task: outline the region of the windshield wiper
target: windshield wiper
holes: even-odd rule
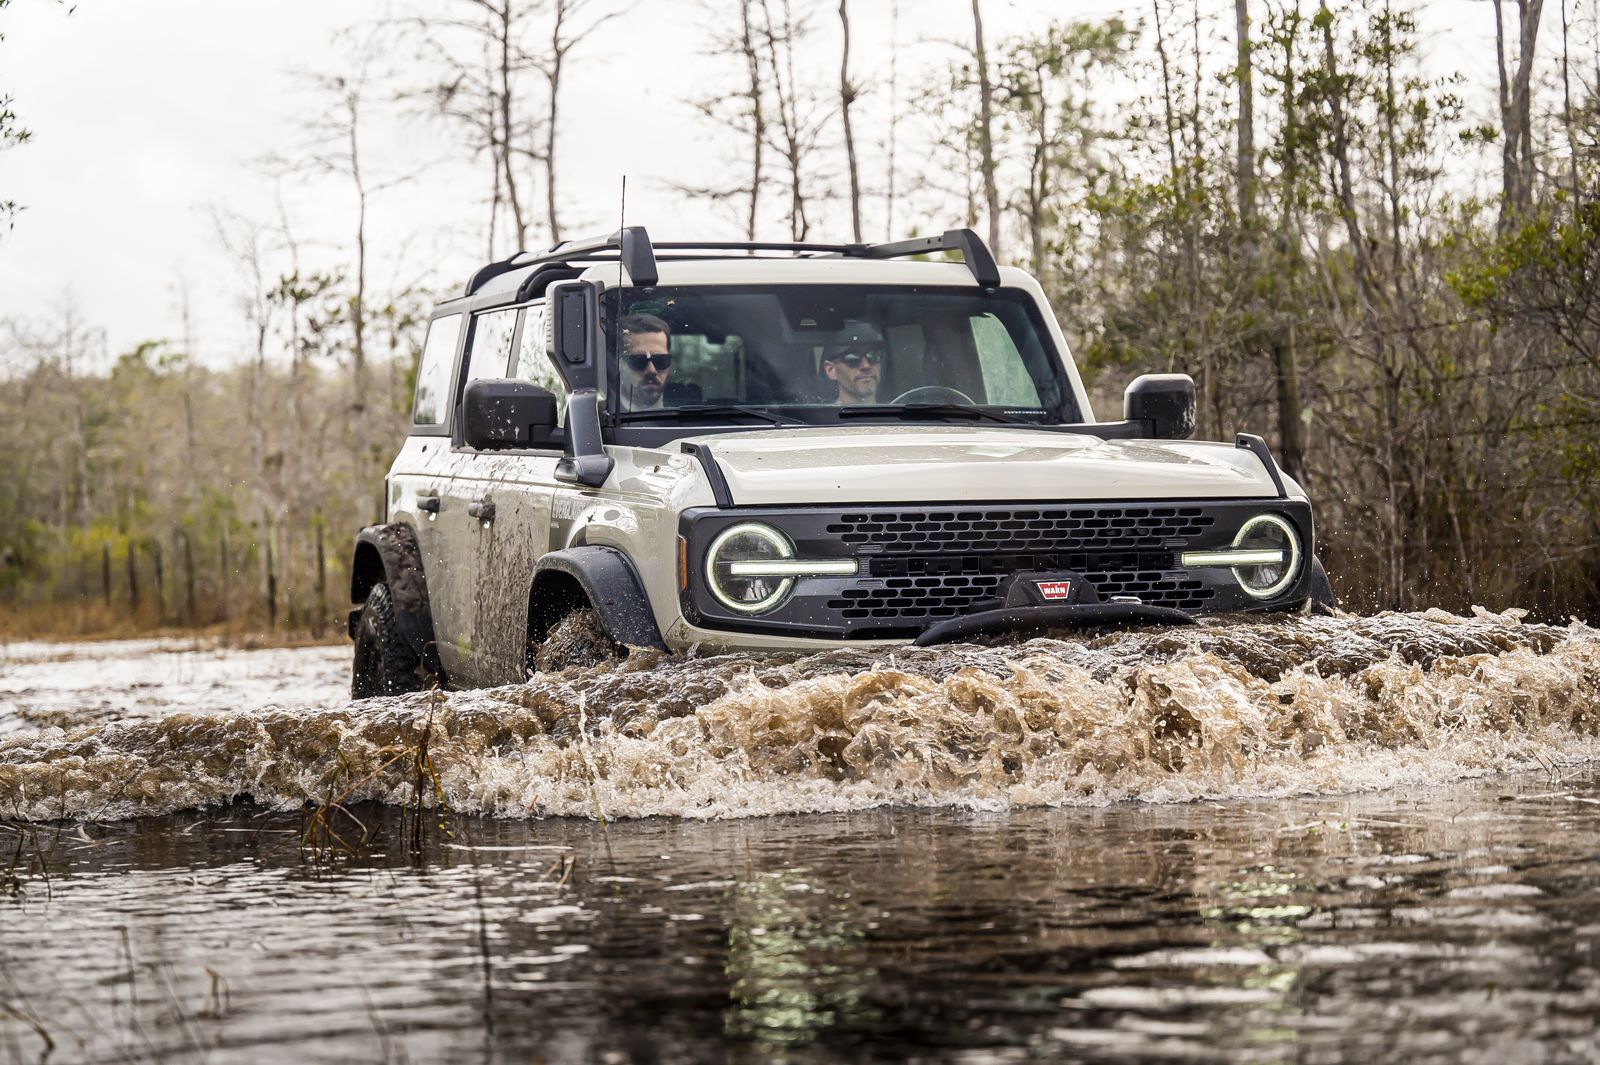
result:
[[[956,403],[912,403],[900,405],[890,404],[846,405],[839,408],[839,419],[879,416],[894,416],[903,417],[932,415],[936,416],[959,417],[977,420],[985,419],[1007,424],[1038,424],[1035,420],[1011,415],[976,406]]]
[[[681,416],[696,417],[739,414],[767,421],[775,425],[795,425],[808,424],[803,420],[795,417],[753,407],[738,405],[710,404],[693,404],[638,411],[620,412],[617,416],[619,421],[653,420]]]

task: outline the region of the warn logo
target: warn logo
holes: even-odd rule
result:
[[[1053,601],[1066,600],[1069,596],[1071,584],[1071,580],[1061,580],[1057,581],[1039,581],[1035,583],[1042,597],[1046,600]]]

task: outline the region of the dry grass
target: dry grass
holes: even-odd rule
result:
[[[444,790],[430,750],[434,713],[444,695],[437,687],[429,695],[430,703],[427,716],[414,742],[386,747],[376,752],[377,763],[358,768],[337,747],[334,752],[337,763],[322,797],[314,800],[302,815],[299,836],[301,858],[315,867],[361,856],[374,836],[371,830],[349,807],[353,796],[387,773],[399,769],[409,772],[413,797],[405,809],[406,822],[401,831],[414,855],[420,856],[434,831],[445,838],[455,838],[446,819],[449,811]],[[431,809],[424,804],[425,794],[433,797]]]
[[[348,642],[342,620],[326,625],[320,638],[305,628],[271,630],[254,619],[239,619],[189,626],[159,623],[154,617],[129,615],[126,609],[94,600],[57,604],[11,604],[0,610],[0,641],[17,640],[60,641],[131,639],[157,637],[209,640],[226,646],[247,649],[308,646]]]

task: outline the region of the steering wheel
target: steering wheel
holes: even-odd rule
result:
[[[939,385],[925,385],[911,389],[894,398],[890,403],[899,404],[911,402],[918,403],[935,403],[956,402],[972,405],[975,401],[963,392],[951,387]]]

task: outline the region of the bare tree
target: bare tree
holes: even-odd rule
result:
[[[791,240],[804,241],[809,234],[810,171],[812,154],[817,148],[822,125],[819,109],[812,95],[796,76],[795,53],[810,30],[804,19],[795,17],[790,0],[779,0],[781,19],[774,21],[772,0],[760,0],[762,15],[762,41],[766,56],[774,106],[775,125],[769,125],[771,143],[783,166],[789,203],[787,211]]]
[[[624,14],[626,9],[612,9],[594,13],[595,0],[550,0],[552,7],[548,50],[534,58],[534,62],[544,77],[547,89],[546,110],[543,126],[543,151],[534,157],[542,163],[545,175],[547,223],[551,242],[562,240],[558,209],[557,180],[558,169],[557,142],[560,115],[559,104],[563,74],[570,53],[606,23]]]
[[[978,82],[980,113],[978,132],[978,144],[985,205],[988,215],[988,244],[996,258],[1002,258],[1000,201],[996,178],[996,167],[993,140],[993,87],[989,75],[980,0],[971,0],[974,26],[974,52]]]
[[[526,246],[532,199],[529,180],[522,175],[517,160],[538,159],[548,152],[551,140],[538,119],[532,118],[526,76],[542,71],[535,44],[544,5],[520,0],[447,0],[426,13],[393,18],[388,26],[415,44],[425,72],[423,87],[405,92],[406,97],[424,100],[432,113],[463,132],[469,150],[488,159],[491,190],[489,226],[490,255],[494,253],[501,210],[508,214],[509,237],[517,250]]]
[[[858,93],[849,76],[850,45],[851,40],[848,7],[848,0],[840,0],[839,11],[842,35],[842,46],[840,72],[840,107],[847,158],[850,193],[850,204],[853,238],[856,242],[862,241],[861,206],[861,194],[857,155],[851,119],[851,107]]]
[[[749,177],[731,184],[699,185],[679,182],[673,185],[680,193],[720,203],[744,199],[743,222],[747,240],[754,241],[757,236],[762,189],[767,181],[764,156],[768,139],[768,73],[753,14],[758,0],[738,0],[738,31],[731,33],[722,28],[728,23],[719,0],[707,3],[707,54],[714,57],[736,56],[740,63],[741,86],[735,93],[714,92],[690,101],[695,110],[710,122],[730,131],[748,147]]]
[[[1492,0],[1496,25],[1497,64],[1503,137],[1502,146],[1502,227],[1507,227],[1528,211],[1532,201],[1534,170],[1531,112],[1531,81],[1543,0],[1517,0],[1519,39],[1516,71],[1508,81],[1506,63],[1502,0]]]

